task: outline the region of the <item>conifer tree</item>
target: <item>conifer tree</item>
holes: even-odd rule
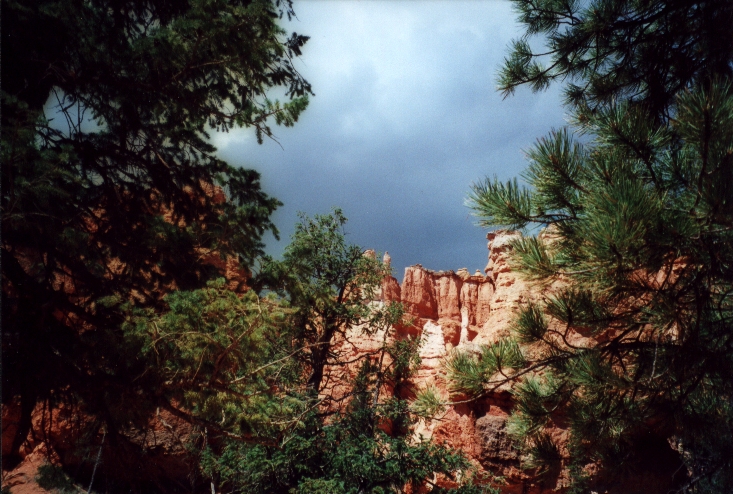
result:
[[[296,323],[304,343],[309,345],[309,350],[303,353],[304,363],[309,372],[308,387],[315,394],[321,391],[324,379],[324,368],[329,360],[334,361],[333,343],[337,337],[344,337],[349,328],[365,324],[371,332],[400,320],[400,314],[378,311],[368,305],[376,298],[376,293],[385,277],[391,274],[388,267],[375,259],[365,255],[359,246],[346,243],[344,228],[346,219],[341,210],[336,209],[330,214],[311,218],[301,215],[301,221],[297,225],[291,244],[286,248],[283,261],[279,262],[266,258],[258,282],[279,291],[296,311]]]
[[[401,303],[375,303],[376,294],[389,268],[354,245],[346,244],[343,229],[346,219],[337,209],[330,215],[302,218],[282,261],[268,260],[259,281],[273,291],[261,298],[252,290],[239,297],[220,282],[211,283],[206,289],[168,294],[166,311],[131,309],[124,330],[130,343],[138,345],[151,370],[142,379],[155,380],[156,404],[198,426],[191,439],[201,484],[209,484],[218,492],[278,493],[283,492],[324,493],[393,492],[409,486],[429,488],[436,472],[449,477],[464,476],[449,492],[476,493],[481,490],[470,483],[470,465],[462,455],[425,439],[411,437],[415,418],[407,404],[408,381],[419,362],[419,339],[396,340],[393,327],[403,318]],[[348,338],[365,333],[379,338],[374,349],[355,355]]]
[[[493,364],[485,355],[472,367],[461,364],[457,356],[449,367],[457,388],[477,395],[504,381],[517,378],[516,406],[510,427],[536,463],[560,461],[560,454],[543,429],[561,413],[568,418],[572,435],[569,459],[579,482],[586,466],[592,462],[630,467],[643,439],[673,440],[686,480],[677,485],[692,492],[727,492],[731,489],[733,410],[733,325],[731,226],[733,222],[731,183],[733,144],[733,91],[729,83],[720,83],[708,91],[700,90],[679,96],[673,129],[655,127],[649,116],[627,104],[600,111],[582,128],[595,138],[582,146],[562,130],[542,139],[528,154],[531,162],[525,177],[530,189],[488,180],[474,186],[470,200],[486,225],[506,225],[517,229],[533,223],[550,228],[544,236],[526,236],[514,243],[514,269],[540,286],[561,279],[564,287],[524,306],[513,324],[514,338],[496,344],[509,348],[525,344],[522,358],[503,359],[504,365]],[[481,382],[472,388],[465,383]]]
[[[77,400],[91,416],[102,417],[108,428],[108,442],[125,441],[115,433],[139,415],[149,413],[140,397],[156,392],[145,387],[143,360],[123,341],[121,305],[134,300],[138,307],[163,307],[162,294],[173,289],[195,289],[221,274],[216,257],[235,259],[246,271],[263,251],[262,234],[276,230],[269,217],[280,202],[261,191],[258,172],[233,166],[217,158],[208,132],[250,126],[260,139],[271,134],[271,123],[292,125],[306,105],[310,86],[293,67],[292,58],[299,55],[307,37],[295,34],[287,37],[278,20],[293,13],[290,0],[214,1],[122,0],[46,0],[24,1],[2,0],[2,148],[3,404],[19,397],[23,414],[12,449],[15,453],[28,432],[31,411],[40,401]],[[285,87],[287,102],[282,104],[268,98],[271,87]]]
[[[479,397],[507,381],[513,381],[516,404],[509,426],[537,475],[557,473],[561,464],[570,467],[576,492],[609,488],[623,477],[622,473],[649,466],[650,455],[667,455],[666,485],[680,492],[729,492],[733,486],[733,430],[732,263],[733,105],[730,2],[643,2],[616,0],[577,2],[520,0],[515,2],[528,36],[515,45],[499,79],[505,93],[525,82],[540,90],[556,79],[567,79],[566,93],[576,131],[584,136],[582,144],[566,130],[555,131],[528,151],[529,167],[522,177],[529,187],[487,179],[473,186],[468,202],[486,227],[545,227],[543,235],[526,235],[514,243],[513,268],[540,287],[561,279],[561,288],[547,292],[519,309],[513,324],[513,336],[483,350],[480,355],[456,354],[446,363],[455,391]],[[558,421],[567,423],[572,436],[565,452],[546,431]],[[545,34],[549,55],[532,54],[526,39],[533,34]],[[538,62],[547,55],[552,62],[545,68]]]
[[[594,109],[620,99],[642,105],[656,118],[667,119],[677,93],[694,86],[708,84],[716,77],[730,77],[733,73],[733,34],[730,27],[733,22],[733,5],[727,0],[689,1],[685,0],[512,0],[519,20],[526,28],[525,35],[515,41],[500,73],[499,86],[505,95],[510,94],[520,85],[527,84],[535,91],[545,89],[554,81],[565,81],[566,102],[578,109]],[[545,44],[542,48],[537,47],[536,40]]]

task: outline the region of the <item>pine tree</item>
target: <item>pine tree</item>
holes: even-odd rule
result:
[[[3,403],[20,396],[23,418],[12,450],[16,451],[28,431],[32,408],[41,400],[75,400],[107,424],[109,441],[125,441],[115,433],[138,414],[150,413],[139,397],[156,393],[144,385],[145,364],[124,340],[122,304],[133,300],[139,307],[163,307],[162,295],[169,290],[199,288],[221,274],[216,257],[236,259],[247,270],[262,252],[264,232],[277,232],[269,217],[280,202],[261,191],[258,172],[233,166],[217,158],[208,132],[252,126],[259,139],[271,135],[270,124],[292,125],[305,107],[310,87],[291,64],[308,38],[298,34],[286,37],[278,19],[294,14],[289,0],[224,1],[52,0],[22,1],[2,0],[2,163]],[[282,104],[267,98],[270,88],[284,86],[288,101]]]
[[[409,380],[419,362],[419,339],[396,339],[393,327],[403,318],[401,303],[375,303],[375,294],[390,269],[354,245],[346,244],[343,229],[346,218],[337,210],[330,215],[302,218],[282,261],[267,260],[259,281],[271,291],[261,298],[253,289],[241,296],[227,290],[221,281],[212,283],[205,289],[189,292],[174,292],[166,297],[167,309],[162,312],[130,308],[128,323],[122,327],[130,343],[138,346],[150,369],[144,379],[155,380],[156,404],[198,426],[191,438],[201,476],[219,492],[321,492],[326,493],[393,492],[411,484],[415,489],[429,484],[437,472],[450,478],[463,477],[450,492],[481,492],[469,479],[470,465],[462,455],[424,439],[412,438],[412,426],[417,418],[408,405]],[[360,332],[380,338],[375,349],[354,355],[348,338]]]
[[[513,336],[483,350],[481,355],[456,354],[446,363],[455,391],[478,397],[513,380],[516,405],[509,425],[525,455],[526,465],[541,475],[556,474],[561,464],[570,467],[576,492],[609,488],[627,472],[647,468],[651,459],[668,463],[666,483],[680,492],[729,492],[733,486],[733,424],[732,278],[731,265],[733,111],[731,2],[641,2],[618,0],[573,2],[515,1],[528,35],[515,45],[500,75],[500,87],[507,93],[527,82],[537,91],[558,79],[567,80],[566,95],[581,142],[566,130],[555,131],[528,151],[529,167],[522,177],[529,187],[487,179],[473,186],[468,202],[486,227],[545,227],[543,235],[528,234],[514,243],[513,269],[543,288],[561,279],[560,287],[521,307],[513,324]],[[565,421],[571,433],[567,451],[554,443],[547,429]],[[544,34],[549,54],[536,56],[529,48],[529,36]],[[542,58],[550,56],[549,67],[539,65]]]
[[[727,0],[688,1],[684,0],[513,0],[519,21],[526,26],[525,35],[515,41],[500,73],[499,86],[505,95],[510,94],[520,85],[527,84],[535,91],[545,89],[554,81],[566,81],[566,101],[577,109],[594,109],[620,99],[642,105],[656,118],[669,119],[669,110],[679,92],[697,85],[709,84],[715,77],[733,76],[733,33],[730,27],[733,22],[733,5]],[[545,43],[543,48],[536,48],[534,41],[538,38]]]
[[[543,139],[528,153],[531,162],[525,177],[531,190],[488,180],[475,186],[470,200],[487,225],[503,224],[519,229],[533,222],[551,228],[545,236],[526,236],[515,242],[515,270],[541,285],[561,278],[567,286],[522,308],[513,324],[514,338],[501,345],[525,345],[524,362],[503,367],[519,369],[504,375],[522,377],[516,389],[517,405],[512,418],[513,431],[536,462],[559,460],[557,445],[552,445],[543,428],[560,413],[567,416],[572,434],[570,453],[578,481],[582,478],[585,465],[597,461],[606,466],[630,466],[643,438],[675,441],[680,463],[688,468],[683,491],[726,492],[731,489],[733,410],[733,352],[731,247],[733,148],[733,91],[729,83],[720,83],[708,91],[700,90],[679,96],[673,128],[658,128],[647,115],[626,103],[598,113],[582,129],[595,137],[589,144],[578,144],[563,130]],[[464,366],[452,371],[458,388],[480,395],[493,383],[507,380],[495,373],[502,367],[490,367],[481,375],[489,377],[478,390],[462,383],[477,374]],[[484,356],[478,368],[487,366]]]

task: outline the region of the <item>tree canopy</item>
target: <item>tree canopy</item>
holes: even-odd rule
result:
[[[417,418],[408,405],[409,380],[420,361],[418,354],[419,338],[396,339],[394,327],[403,320],[401,303],[381,303],[376,295],[389,268],[354,245],[346,244],[342,229],[347,219],[337,210],[330,215],[302,218],[282,261],[267,260],[261,274],[277,291],[260,298],[252,289],[240,297],[218,281],[201,290],[170,293],[164,310],[130,308],[123,332],[148,363],[146,380],[156,379],[155,403],[199,426],[190,439],[197,467],[193,472],[202,484],[206,481],[219,492],[277,493],[281,492],[370,493],[391,492],[411,484],[413,488],[430,487],[436,473],[455,480],[456,487],[445,492],[476,493],[482,490],[471,482],[470,465],[462,455],[426,439],[412,437],[412,426]],[[366,334],[378,338],[375,345],[354,353],[354,338]]]
[[[258,173],[221,161],[209,141],[209,132],[241,126],[254,128],[259,139],[271,135],[270,124],[292,125],[307,104],[310,86],[293,67],[292,58],[299,55],[308,37],[293,33],[289,38],[279,24],[280,17],[293,15],[291,2],[278,0],[231,1],[43,0],[28,2],[2,1],[2,184],[3,362],[3,402],[20,395],[23,412],[17,441],[22,441],[30,424],[30,413],[38,400],[71,398],[82,400],[90,414],[104,417],[112,432],[127,421],[141,395],[150,391],[139,377],[145,368],[121,335],[122,304],[132,302],[141,307],[161,307],[163,294],[173,289],[194,289],[219,276],[225,259],[234,260],[245,272],[263,251],[262,234],[277,231],[269,216],[280,202],[261,191]],[[284,87],[287,100],[284,104],[268,98],[271,88]]]
[[[540,460],[559,461],[560,455],[542,431],[559,412],[567,415],[573,435],[570,461],[575,461],[579,480],[584,466],[593,461],[631,466],[644,438],[675,438],[679,464],[688,468],[688,486],[704,492],[726,492],[730,486],[730,431],[733,421],[729,405],[733,381],[731,273],[730,202],[733,96],[729,83],[679,96],[675,129],[656,129],[647,115],[626,105],[600,112],[585,127],[595,138],[590,144],[578,144],[564,131],[542,139],[529,154],[531,161],[526,177],[532,190],[488,180],[475,186],[471,200],[487,223],[520,227],[535,222],[552,228],[542,236],[527,236],[514,243],[514,266],[525,277],[543,286],[562,279],[561,287],[522,307],[514,323],[514,337],[502,345],[526,344],[524,359],[503,359],[509,375],[535,369],[517,386],[513,428],[524,444]],[[453,375],[459,388],[480,394],[492,383],[504,380],[483,356],[479,369],[486,380],[476,390],[466,386],[475,373],[454,364]]]
[[[528,35],[514,45],[499,80],[506,93],[522,83],[541,90],[554,80],[566,80],[565,88],[579,140],[567,129],[553,131],[527,152],[529,167],[522,176],[528,187],[486,179],[473,186],[468,201],[484,226],[546,227],[542,234],[528,234],[514,242],[513,268],[540,287],[554,286],[518,310],[511,337],[485,349],[481,355],[456,354],[447,364],[455,389],[478,397],[507,380],[517,381],[510,429],[527,457],[526,465],[541,475],[556,473],[562,464],[571,469],[575,492],[607,488],[623,480],[623,472],[652,469],[667,461],[660,478],[678,492],[729,492],[733,484],[731,457],[733,354],[731,246],[733,149],[733,104],[730,2],[647,2],[598,0],[589,2],[515,1]],[[566,422],[572,434],[566,450],[552,440],[549,429]],[[542,34],[550,50],[547,55],[532,54],[527,39]],[[539,66],[541,57],[550,57],[550,66]]]
[[[717,77],[730,77],[733,73],[733,37],[730,26],[733,21],[733,6],[726,0],[695,1],[679,0],[512,0],[520,21],[526,28],[525,35],[515,41],[500,73],[499,88],[507,95],[520,85],[527,84],[534,90],[546,89],[553,81],[564,81],[566,100],[572,107],[593,109],[610,104],[619,99],[642,104],[653,116],[667,118],[677,94],[696,85],[708,85]]]
[[[429,488],[436,473],[455,480],[455,492],[477,492],[469,477],[470,465],[461,455],[412,435],[413,413],[406,402],[407,380],[418,361],[418,339],[394,340],[392,327],[403,317],[400,305],[374,302],[388,268],[344,240],[342,212],[302,219],[281,262],[264,256],[262,237],[267,232],[278,233],[269,216],[280,203],[261,190],[258,173],[222,161],[209,141],[210,132],[252,127],[259,141],[272,136],[271,124],[292,126],[306,106],[312,89],[292,65],[308,38],[284,32],[279,20],[294,15],[291,0],[38,0],[31,2],[2,1],[2,144],[3,404],[20,398],[21,420],[7,465],[16,460],[36,406],[70,406],[80,417],[80,448],[99,448],[90,484],[103,453],[128,475],[111,486],[113,491],[181,491],[180,479],[133,475],[149,453],[136,439],[150,427],[151,419],[167,413],[193,426],[184,442],[190,464],[186,489],[226,492],[391,492],[409,485]],[[383,335],[380,346],[348,360],[337,349],[348,342],[350,330]],[[65,488],[73,485],[60,467],[48,466],[38,473],[44,486]],[[273,101],[269,95],[278,87],[287,101]]]

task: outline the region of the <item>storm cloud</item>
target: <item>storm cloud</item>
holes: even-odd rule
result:
[[[278,143],[268,140],[258,146],[252,130],[242,129],[213,136],[221,157],[235,164],[260,171],[264,190],[284,202],[273,218],[281,231],[281,240],[268,239],[268,250],[277,257],[289,240],[300,210],[310,215],[329,212],[332,207],[340,207],[348,218],[349,242],[390,254],[397,279],[401,279],[404,267],[417,263],[432,269],[483,269],[486,263],[486,233],[463,203],[472,182],[495,175],[504,180],[519,175],[526,166],[523,151],[552,129],[566,124],[558,88],[534,95],[524,87],[505,100],[496,89],[497,73],[511,40],[522,34],[508,1],[307,1],[294,3],[298,18],[285,23],[285,29],[312,36],[295,66],[313,86],[316,95],[294,128],[274,128]]]

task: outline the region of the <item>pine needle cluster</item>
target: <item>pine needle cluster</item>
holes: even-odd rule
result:
[[[732,442],[733,358],[733,270],[733,189],[733,53],[731,49],[733,9],[730,2],[516,0],[514,4],[527,34],[514,45],[499,78],[505,95],[524,83],[539,91],[555,80],[563,80],[576,136],[567,129],[554,131],[526,152],[529,165],[522,177],[526,187],[515,180],[504,183],[486,178],[472,187],[468,200],[483,226],[544,227],[543,235],[527,235],[513,242],[512,269],[545,289],[542,296],[518,309],[510,338],[523,354],[524,365],[500,377],[512,383],[516,404],[509,427],[525,454],[525,464],[541,474],[558,473],[559,464],[570,469],[576,491],[609,487],[626,472],[643,470],[650,455],[667,456],[666,485],[681,492],[729,492],[733,486]],[[472,356],[453,356],[448,364],[455,389],[479,397],[498,386],[495,368]],[[549,432],[561,422],[570,428],[569,444],[555,444]],[[548,49],[542,54],[532,50],[531,37],[542,37]]]
[[[472,190],[472,206],[485,221],[523,227],[533,222],[552,228],[553,234],[522,238],[514,242],[515,265],[526,278],[548,284],[560,278],[564,284],[537,302],[525,305],[516,315],[513,341],[536,349],[527,353],[525,368],[531,370],[514,389],[517,402],[510,427],[531,459],[527,465],[548,467],[560,457],[544,430],[550,420],[562,415],[568,418],[572,434],[569,462],[628,466],[643,435],[678,438],[679,463],[685,465],[695,485],[729,485],[731,441],[725,441],[733,425],[729,404],[733,396],[733,352],[731,348],[733,304],[731,177],[733,162],[733,87],[721,80],[710,87],[680,94],[674,107],[675,119],[669,127],[655,126],[640,109],[625,102],[597,112],[580,129],[594,138],[588,144],[575,143],[567,132],[555,132],[528,153],[532,164],[525,177],[529,187],[519,192],[512,183],[503,185],[488,181]],[[455,388],[475,396],[485,392],[498,368],[490,357],[485,364],[461,354],[448,362]],[[510,189],[519,204],[511,204]],[[493,347],[512,345],[502,341]]]
[[[546,90],[554,81],[566,82],[564,90],[566,103],[573,108],[595,110],[617,100],[624,100],[643,105],[654,119],[669,119],[676,94],[716,75],[729,75],[732,56],[730,26],[733,19],[733,6],[725,0],[683,2],[675,0],[650,1],[646,0],[512,0],[519,19],[525,27],[525,34],[513,42],[499,75],[499,89],[506,95],[512,94],[518,86],[526,84],[534,91]],[[544,47],[538,49],[537,39],[543,40]]]

